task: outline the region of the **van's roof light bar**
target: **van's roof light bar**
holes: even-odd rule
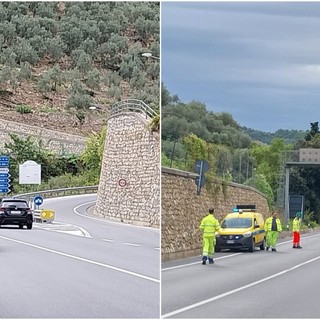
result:
[[[237,205],[236,207],[231,210],[235,213],[240,212],[238,213],[247,212],[253,212],[257,210],[256,207],[256,205]]]

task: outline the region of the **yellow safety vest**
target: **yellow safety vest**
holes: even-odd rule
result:
[[[300,219],[296,218],[293,220],[293,231],[296,232],[300,232]]]
[[[272,225],[272,219],[274,218],[270,217],[265,221],[265,230],[267,231],[271,231]],[[276,218],[277,230],[279,232],[283,231],[282,230],[282,227],[281,222],[279,218]]]
[[[215,232],[219,230],[220,229],[220,225],[217,219],[216,220],[212,214],[210,214],[208,215],[202,219],[200,226],[200,230],[202,231],[204,236],[209,237],[213,237],[215,236]]]

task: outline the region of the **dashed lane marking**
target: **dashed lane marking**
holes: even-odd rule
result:
[[[122,244],[136,247],[141,247],[141,245],[132,243],[124,243]]]
[[[74,225],[58,222],[53,222],[55,223],[41,224],[34,224],[34,227],[42,230],[58,232],[62,233],[66,233],[72,235],[80,236],[88,238],[93,238],[84,228]],[[139,244],[131,243],[123,243],[121,244],[126,245],[134,247],[143,247]],[[101,239],[102,241],[110,243],[116,243],[115,240],[111,239]],[[160,250],[159,248],[155,248],[155,250]]]
[[[36,245],[26,242],[10,238],[2,236],[0,236],[0,239],[2,239],[20,244],[38,249],[48,252],[56,254],[62,256],[70,258],[87,263],[98,266],[113,270],[119,272],[146,280],[158,283],[160,283],[160,280],[158,279],[147,276],[127,270],[116,267],[103,263],[73,255],[40,246]]]

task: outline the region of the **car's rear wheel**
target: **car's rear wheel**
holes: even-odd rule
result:
[[[27,229],[32,229],[33,222],[32,224],[32,222],[28,222],[27,225]]]

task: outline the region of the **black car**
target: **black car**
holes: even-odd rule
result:
[[[27,201],[22,199],[2,199],[0,209],[0,227],[3,225],[18,225],[21,229],[25,224],[27,227],[27,229],[32,229],[33,221],[33,213],[29,206]]]

